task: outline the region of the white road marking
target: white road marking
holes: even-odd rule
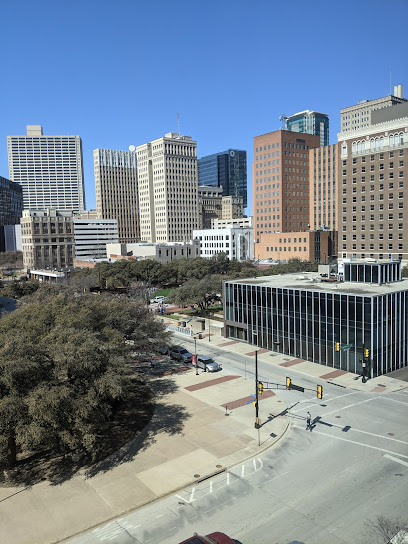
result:
[[[350,428],[347,432],[355,431],[356,432],[365,434],[378,438],[380,438],[400,443],[406,445],[408,445],[408,441],[404,441],[387,436],[382,435],[354,428],[355,427],[350,427]],[[326,422],[323,423],[330,423],[330,425],[339,429],[345,428],[344,427],[344,425],[340,425],[336,423],[332,423],[324,421]]]
[[[407,406],[408,406],[408,402],[404,402],[397,400],[382,396],[380,397],[379,398],[391,401],[397,403]]]
[[[158,516],[157,514],[156,519],[164,516],[166,514],[161,514],[159,515]]]
[[[339,411],[354,407],[361,404],[377,399],[379,397],[374,397],[352,404],[333,410],[330,412],[324,412],[324,416],[331,415],[329,414],[335,413]]]
[[[328,399],[324,401],[324,405],[325,404],[334,400],[345,397],[351,395],[355,395],[359,393],[360,392],[350,392],[352,393],[347,393],[343,395],[338,395],[337,397],[333,397]],[[295,413],[300,412],[304,410],[303,406],[302,408],[295,410],[289,410],[289,413]],[[316,404],[316,401],[306,401],[308,402]]]
[[[277,479],[289,473],[287,472],[286,472],[282,474],[273,478],[262,483],[256,486],[256,487],[260,487]]]
[[[194,497],[195,491],[195,487],[193,487],[191,492],[189,500],[184,499],[184,498],[177,494],[175,496],[186,503],[187,504],[189,504],[195,500],[193,497]]]
[[[408,459],[408,456],[382,448],[377,447],[362,443],[333,435],[314,430],[313,429],[313,434],[317,434],[331,438],[358,445],[372,449],[384,452],[391,454],[397,455],[404,458]],[[293,425],[293,427],[300,429],[304,429],[304,427],[303,426]]]
[[[398,463],[408,467],[408,462],[403,461],[392,456],[387,454],[386,454],[383,456]]]
[[[214,492],[213,491],[213,482],[214,481],[210,480],[210,493]]]
[[[260,470],[263,468],[263,463],[261,459],[259,458],[255,459],[253,459],[254,469],[255,473],[256,472]],[[259,468],[256,468],[256,461],[259,461],[260,465]]]
[[[242,465],[241,474],[241,478],[244,478],[245,472],[245,465]]]

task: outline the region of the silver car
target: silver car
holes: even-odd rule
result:
[[[210,357],[203,355],[198,355],[197,360],[197,366],[209,372],[215,372],[221,369],[220,365],[216,362]]]
[[[192,354],[182,346],[173,346],[170,351],[170,354],[173,359],[187,363],[191,363],[192,359]]]

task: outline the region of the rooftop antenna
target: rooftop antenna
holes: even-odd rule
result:
[[[178,136],[180,139],[180,116],[178,112],[177,116],[178,132]]]
[[[391,86],[391,67],[390,65],[390,69],[389,82],[389,93],[391,96],[391,89],[392,91]]]
[[[284,129],[286,124],[286,121],[288,118],[284,112],[279,118],[279,119],[282,123],[282,127],[280,128]]]

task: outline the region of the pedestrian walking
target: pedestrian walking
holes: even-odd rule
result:
[[[154,369],[155,365],[155,360],[152,359],[150,365],[151,363],[151,368]]]
[[[311,423],[311,416],[310,412],[307,412],[307,418],[306,416],[307,423],[306,430],[310,429],[311,430],[312,430]]]

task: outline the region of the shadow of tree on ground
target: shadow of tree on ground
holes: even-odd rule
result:
[[[132,379],[128,396],[118,407],[111,421],[107,422],[99,431],[97,445],[93,452],[93,458],[84,453],[72,453],[65,455],[51,451],[31,452],[20,455],[15,468],[0,474],[0,484],[10,486],[30,486],[46,480],[56,486],[70,479],[80,470],[86,477],[91,477],[134,459],[138,453],[145,450],[154,443],[158,434],[164,432],[171,435],[180,433],[189,415],[183,406],[165,403],[165,398],[179,389],[171,377],[164,377],[157,379],[148,378],[143,382],[137,374]]]

